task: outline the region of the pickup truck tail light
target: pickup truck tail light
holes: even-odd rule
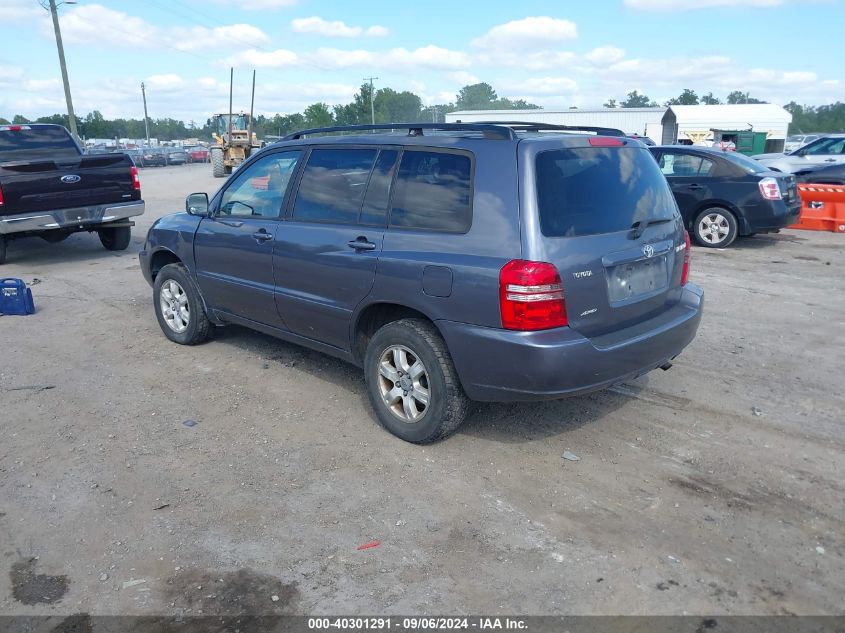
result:
[[[130,172],[132,176],[133,182],[133,189],[140,192],[141,188],[138,169],[135,165],[130,168]]]
[[[502,324],[505,329],[527,331],[549,329],[568,325],[568,321],[561,278],[555,266],[549,263],[520,260],[513,260],[504,265],[500,272],[500,307]]]
[[[4,206],[4,198],[3,194],[2,185],[0,185],[0,207]]]
[[[682,286],[686,285],[689,276],[691,256],[691,240],[688,232],[684,231],[685,242],[684,257],[684,261],[682,270],[681,283]]]
[[[777,179],[770,177],[765,177],[760,180],[758,184],[762,197],[767,200],[779,200],[782,198],[780,188]]]

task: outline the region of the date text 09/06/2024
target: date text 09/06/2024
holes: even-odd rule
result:
[[[444,630],[448,629],[465,630],[475,629],[480,630],[524,630],[528,628],[524,620],[512,618],[488,617],[469,618],[465,617],[405,617],[401,618],[381,617],[341,617],[333,618],[308,618],[308,628],[312,630],[327,630],[334,629],[382,631],[391,630]]]

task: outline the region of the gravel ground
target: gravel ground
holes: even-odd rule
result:
[[[668,372],[657,372],[608,391],[557,402],[525,405],[477,405],[459,434],[432,447],[409,446],[380,429],[367,405],[361,373],[341,362],[238,327],[225,328],[210,343],[192,348],[173,345],[160,332],[136,257],[153,219],[182,208],[184,194],[218,187],[207,164],[142,170],[147,212],[138,222],[129,251],[117,254],[104,251],[95,235],[78,234],[55,246],[34,238],[12,243],[2,274],[35,283],[36,315],[0,318],[0,581],[0,614],[477,613],[588,614],[843,614],[845,581],[845,474],[842,383],[845,342],[845,235],[795,231],[743,240],[724,252],[694,248],[692,278],[706,289],[706,313],[698,337]]]

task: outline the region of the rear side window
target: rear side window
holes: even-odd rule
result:
[[[394,176],[396,163],[399,151],[390,149],[380,151],[371,176],[362,208],[359,223],[366,225],[384,226],[392,181]]]
[[[390,227],[396,227],[462,233],[468,231],[471,224],[471,161],[469,156],[462,154],[411,150],[406,149],[402,156],[395,188],[390,216]]]
[[[21,126],[21,129],[0,129],[0,152],[9,152],[13,151],[34,152],[40,153],[59,150],[64,150],[78,153],[78,149],[70,134],[62,127],[37,127]]]
[[[292,215],[294,219],[307,221],[352,224],[357,223],[366,188],[377,154],[377,149],[335,149],[327,148],[312,150],[301,179]]]
[[[677,206],[668,185],[657,163],[644,148],[589,147],[561,149],[539,153],[536,158],[536,172],[537,198],[542,234],[551,237],[570,237],[615,232],[630,229],[636,222],[645,221],[651,222],[671,220],[678,216]]]
[[[661,156],[659,162],[661,170],[665,176],[686,177],[707,176],[712,170],[714,164],[713,161],[694,155],[683,153],[678,153],[664,152]]]

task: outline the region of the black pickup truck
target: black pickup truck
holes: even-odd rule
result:
[[[129,218],[143,214],[144,209],[137,169],[129,156],[121,153],[85,155],[65,127],[48,124],[27,124],[23,125],[0,125],[0,264],[5,263],[8,241],[17,237],[39,236],[49,242],[60,242],[74,232],[97,232],[104,248],[115,251],[127,249],[130,241],[132,222]]]

